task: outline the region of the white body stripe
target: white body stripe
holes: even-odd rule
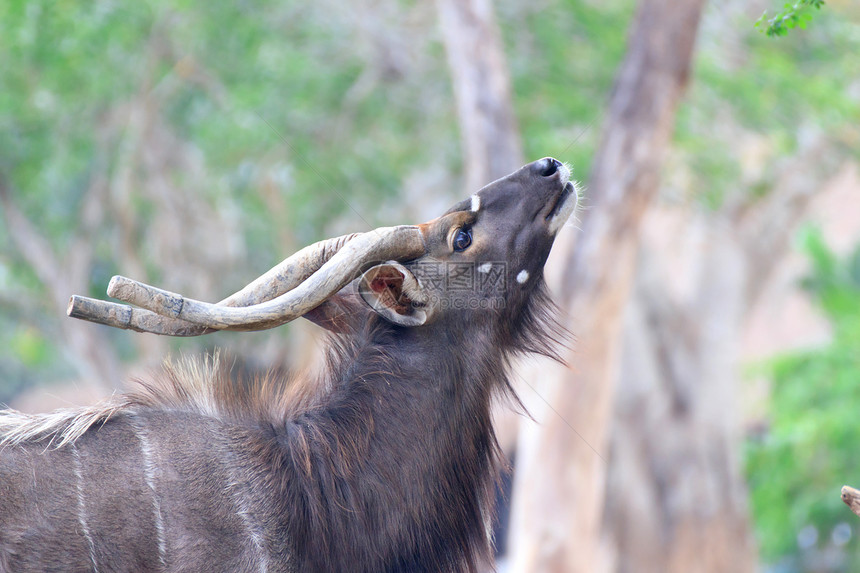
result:
[[[73,444],[71,450],[74,462],[74,470],[76,481],[77,509],[78,519],[82,534],[87,541],[90,559],[95,573],[99,572],[94,545],[94,541],[87,525],[87,517],[83,486],[83,475],[82,464],[79,452]]]
[[[166,559],[167,550],[163,516],[161,511],[160,504],[156,489],[156,474],[157,468],[154,462],[154,458],[151,444],[149,440],[147,431],[136,418],[131,418],[131,427],[140,444],[143,461],[143,469],[145,482],[152,495],[154,520],[154,523],[157,535],[157,542],[159,558],[160,563],[165,567],[167,566]]]
[[[236,509],[236,513],[241,520],[250,540],[256,551],[258,558],[258,569],[260,573],[267,573],[268,567],[268,555],[265,548],[263,536],[256,526],[252,516],[248,502],[243,493],[243,489],[240,484],[241,482],[234,473],[233,468],[238,467],[238,461],[233,453],[228,451],[228,459],[225,467],[228,473],[229,482],[227,485],[226,490],[230,495]]]
[[[234,494],[234,499],[237,503],[238,508],[237,513],[241,519],[258,554],[259,573],[267,573],[268,567],[268,556],[264,548],[262,535],[255,528],[246,504],[244,500],[240,498],[238,500]]]

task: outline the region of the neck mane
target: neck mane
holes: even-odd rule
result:
[[[476,571],[491,561],[492,500],[499,467],[504,461],[491,422],[491,403],[496,394],[508,394],[519,404],[508,378],[512,356],[524,353],[540,353],[557,359],[555,333],[563,332],[555,321],[556,312],[540,282],[516,316],[485,315],[451,325],[439,324],[420,329],[404,329],[375,318],[358,333],[335,343],[322,384],[326,391],[287,418],[281,433],[293,458],[300,458],[293,468],[307,504],[304,518],[295,524],[293,534],[299,550],[315,570],[372,570],[381,557],[386,571]]]
[[[491,423],[490,404],[499,373],[508,370],[503,351],[494,346],[450,332],[440,344],[440,333],[413,332],[374,320],[355,336],[337,341],[329,357],[327,371],[319,386],[327,389],[275,426],[278,446],[291,454],[289,489],[299,485],[303,510],[289,527],[302,561],[311,564],[309,570],[379,571],[380,557],[386,571],[477,571],[480,563],[490,563],[491,545],[488,535],[494,481],[502,458]],[[445,350],[450,344],[461,345],[456,353]]]

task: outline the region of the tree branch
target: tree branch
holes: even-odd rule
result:
[[[842,487],[841,492],[841,498],[844,503],[849,506],[852,512],[859,516],[860,516],[860,491],[847,485]]]
[[[792,238],[820,186],[822,175],[835,172],[837,162],[842,160],[840,154],[833,153],[828,141],[820,140],[811,145],[802,153],[788,160],[789,167],[783,170],[779,178],[773,183],[771,192],[762,199],[746,200],[736,208],[733,223],[747,259],[747,266],[753,274],[748,282],[747,305],[754,304],[773,269],[789,246]],[[747,198],[753,194],[747,193]]]
[[[26,264],[30,267],[48,292],[58,316],[62,316],[71,290],[84,290],[91,265],[92,253],[91,241],[83,240],[98,226],[103,209],[93,206],[89,203],[101,203],[99,194],[104,186],[99,184],[99,178],[94,181],[84,198],[81,214],[83,225],[69,251],[78,249],[82,251],[62,253],[64,264],[47,239],[16,205],[5,178],[0,173],[0,202],[11,240]],[[73,332],[65,322],[58,322],[62,335],[57,342],[63,347],[68,358],[77,368],[82,377],[97,380],[107,389],[114,390],[119,380],[117,355],[101,336],[98,330],[91,327],[76,327]]]
[[[47,288],[55,302],[61,309],[65,304],[66,294],[58,297],[58,293],[62,290],[63,281],[59,277],[59,264],[57,256],[47,239],[38,232],[33,224],[20,210],[13,200],[5,178],[0,174],[0,203],[3,207],[3,217],[6,223],[9,236],[21,255],[43,285]]]

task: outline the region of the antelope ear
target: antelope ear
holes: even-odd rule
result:
[[[418,326],[428,323],[432,316],[434,308],[431,304],[429,295],[412,273],[402,265],[393,261],[371,267],[362,275],[358,286],[359,294],[372,309],[388,321],[401,326]]]

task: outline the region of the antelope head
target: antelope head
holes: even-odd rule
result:
[[[577,206],[577,191],[568,167],[554,158],[544,158],[529,164],[507,176],[489,184],[436,219],[420,225],[389,227],[327,240],[301,250],[219,304],[205,303],[119,276],[112,278],[107,293],[135,307],[75,296],[71,298],[68,315],[117,327],[174,336],[194,336],[218,330],[260,330],[275,327],[312,312],[356,279],[355,288],[371,309],[393,324],[406,327],[418,327],[436,323],[450,310],[467,312],[493,308],[499,317],[520,308],[538,281],[557,232]]]

